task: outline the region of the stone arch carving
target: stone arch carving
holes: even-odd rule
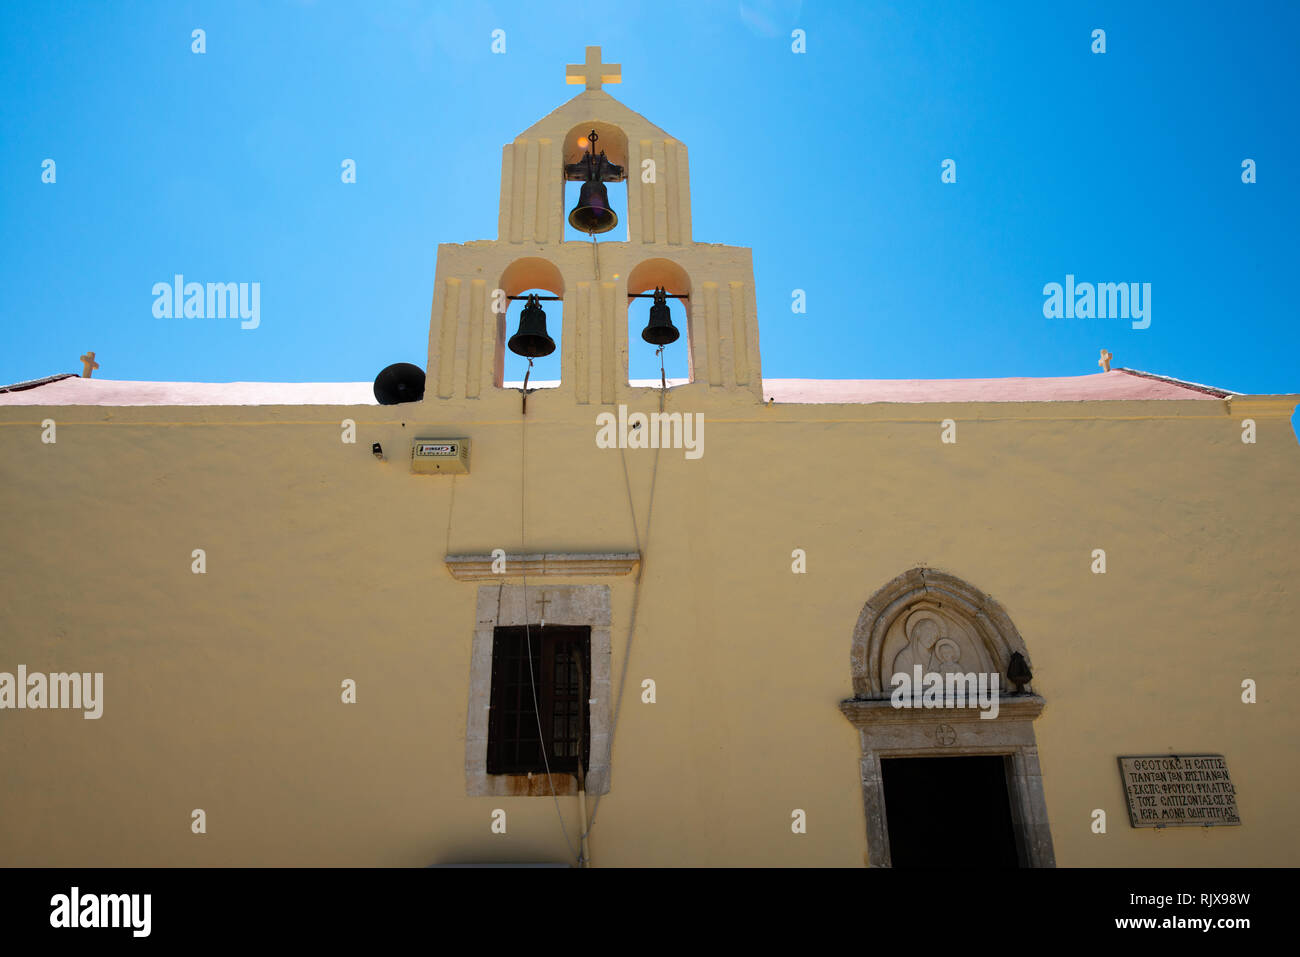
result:
[[[911,641],[915,618],[922,617],[938,623],[935,644],[945,638],[956,643],[960,652],[955,660],[966,670],[996,671],[1004,676],[1012,655],[1018,652],[1030,661],[1024,641],[1000,603],[958,577],[938,570],[918,567],[903,573],[875,592],[863,607],[854,631],[851,658],[854,693],[859,698],[888,697],[891,687],[889,679],[902,646]],[[928,662],[922,661],[923,670],[931,670]]]

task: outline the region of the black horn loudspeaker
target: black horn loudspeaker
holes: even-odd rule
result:
[[[425,387],[425,373],[419,367],[409,363],[395,363],[384,368],[374,380],[374,394],[380,405],[389,405],[418,401],[423,398]]]

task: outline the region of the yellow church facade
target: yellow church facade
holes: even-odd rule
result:
[[[396,865],[547,863],[599,866],[899,866],[965,847],[1009,866],[1228,866],[1300,864],[1293,814],[1300,712],[1292,634],[1300,609],[1300,449],[1289,421],[1298,396],[1246,396],[1122,368],[1074,378],[940,382],[764,380],[751,252],[693,236],[687,147],[607,93],[619,70],[592,52],[570,75],[586,89],[504,147],[498,239],[439,246],[422,399],[378,405],[368,384],[144,383],[57,377],[0,391],[0,499],[6,519],[0,672],[13,675],[0,717],[0,860],[11,865]],[[591,132],[627,185],[626,242],[564,241],[566,171],[592,153]],[[528,390],[503,382],[503,357],[525,293],[562,299],[561,382]],[[653,347],[628,335],[628,297],[664,288],[690,364],[688,383],[629,383],[628,350]],[[899,700],[896,674],[996,675],[997,703]],[[70,707],[68,674],[89,677]]]

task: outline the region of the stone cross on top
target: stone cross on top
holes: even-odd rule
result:
[[[603,83],[621,83],[621,64],[606,64],[601,62],[601,48],[597,46],[587,46],[585,64],[569,64],[566,68],[566,84],[585,83],[588,91],[601,89]]]

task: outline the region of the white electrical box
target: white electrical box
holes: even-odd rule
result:
[[[465,438],[415,438],[412,447],[412,472],[424,474],[463,474],[469,472],[469,440]]]

